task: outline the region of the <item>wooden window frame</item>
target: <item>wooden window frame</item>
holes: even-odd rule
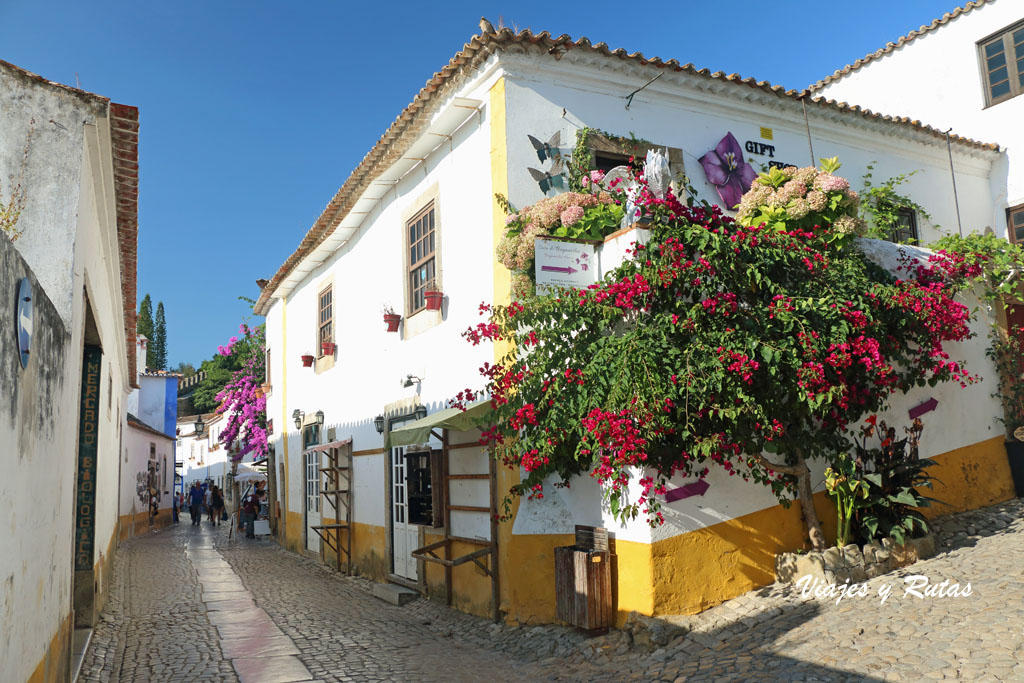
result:
[[[1024,93],[1024,84],[1021,80],[1024,76],[1024,69],[1017,68],[1019,58],[1016,53],[1016,45],[1012,37],[1015,32],[1024,31],[1024,21],[1020,21],[993,34],[978,42],[977,46],[980,70],[983,84],[986,107],[994,105],[1013,98]],[[1008,85],[1010,89],[1007,93],[993,97],[986,48],[997,43],[1002,43]],[[1024,42],[1019,43],[1024,50]]]
[[[1007,234],[1009,242],[1016,244],[1024,244],[1024,236],[1018,241],[1013,220],[1018,216],[1022,217],[1020,227],[1024,230],[1024,204],[1020,204],[1012,207],[1007,208],[1006,212],[1007,224]]]
[[[439,276],[439,250],[440,242],[438,232],[437,202],[432,199],[405,222],[403,246],[406,266],[404,281],[406,304],[406,318],[410,317],[426,309],[426,300],[424,295],[421,302],[417,303],[417,292],[425,293],[430,282],[434,282],[436,287],[440,287]],[[429,235],[421,231],[413,240],[413,229],[423,219],[430,215]],[[428,264],[430,268],[420,287],[414,285],[414,277],[421,268],[427,268]],[[431,249],[428,254],[425,249],[421,252],[414,254],[415,248],[429,244]],[[414,259],[414,255],[420,255],[418,259]]]
[[[324,357],[323,346],[323,341],[331,341],[336,343],[335,338],[333,320],[333,312],[334,308],[333,295],[333,281],[318,289],[317,302],[316,333],[316,345],[315,354],[316,358],[320,358]],[[325,295],[329,295],[330,299],[327,305],[324,307],[323,299]],[[326,309],[327,315],[326,320],[323,316]],[[325,329],[327,334],[325,339]]]
[[[268,386],[272,386],[271,373],[271,348],[268,346],[265,350],[265,382]]]

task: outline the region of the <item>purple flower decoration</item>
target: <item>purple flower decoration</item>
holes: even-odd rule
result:
[[[742,197],[750,188],[757,174],[749,163],[744,162],[742,150],[736,139],[730,131],[719,143],[714,150],[707,152],[699,161],[705,172],[707,180],[716,186],[717,191],[726,208],[733,209],[738,205]]]

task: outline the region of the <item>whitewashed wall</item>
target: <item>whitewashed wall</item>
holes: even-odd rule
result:
[[[35,424],[20,423],[18,413],[0,431],[0,448],[7,466],[0,494],[11,514],[0,530],[0,547],[11,550],[0,554],[0,622],[19,625],[0,638],[0,680],[26,680],[71,611],[80,386],[85,335],[85,304],[83,292],[87,292],[103,347],[100,388],[94,563],[104,557],[116,527],[118,507],[120,443],[131,376],[127,364],[114,203],[110,141],[106,103],[31,79],[7,67],[0,67],[0,177],[16,176],[32,117],[36,120],[25,183],[27,202],[18,227],[25,232],[14,246],[36,274],[42,288],[65,323],[67,335],[60,395],[45,403],[45,414]],[[106,591],[102,574],[95,576],[99,595]],[[47,504],[39,506],[39,490],[46,490]]]
[[[148,498],[144,492],[143,480],[138,477],[147,473],[151,443],[155,448],[156,461],[160,463],[160,474],[158,482],[160,497],[158,504],[160,510],[171,509],[174,478],[174,441],[137,428],[129,424],[124,433],[124,451],[121,468],[122,472],[120,491],[120,515],[132,515],[147,511]]]
[[[985,89],[977,48],[978,42],[1024,19],[1024,4],[1014,0],[1000,0],[977,8],[864,65],[838,81],[829,84],[814,94],[859,105],[876,111],[918,119],[942,130],[952,128],[954,133],[1002,145],[1007,151],[1008,164],[993,179],[993,217],[988,220],[998,235],[1006,235],[1005,207],[1024,204],[1024,96],[1018,96],[986,108]],[[850,63],[862,55],[850,55]],[[961,199],[969,193],[962,190]]]
[[[481,386],[477,368],[494,357],[491,346],[472,347],[459,336],[469,326],[479,322],[478,305],[493,298],[491,219],[492,200],[489,119],[486,111],[472,116],[452,137],[451,143],[435,151],[423,164],[407,174],[366,219],[355,235],[290,293],[286,303],[276,300],[267,317],[267,342],[271,352],[272,391],[268,398],[268,417],[274,420],[276,460],[284,463],[284,438],[289,442],[288,510],[301,514],[304,502],[301,441],[291,417],[298,408],[309,418],[318,410],[324,411],[323,441],[333,428],[337,439],[352,438],[354,451],[381,449],[385,439],[374,430],[373,417],[386,412],[389,404],[408,402],[415,396],[433,412],[446,406],[445,402],[463,388]],[[403,258],[405,224],[403,216],[425,204],[424,196],[437,186],[436,223],[439,237],[440,275],[446,297],[440,322],[429,327],[432,311],[421,312],[402,326],[426,328],[408,339],[405,331],[386,333],[381,308],[386,303],[401,311],[407,279]],[[383,526],[386,518],[386,454],[373,454],[354,457],[354,521]],[[320,373],[301,366],[300,355],[314,352],[317,297],[322,283],[333,277],[335,338],[338,345],[336,366]],[[487,101],[491,79],[462,91],[457,95]],[[400,382],[408,373],[423,378],[422,385],[402,389]]]

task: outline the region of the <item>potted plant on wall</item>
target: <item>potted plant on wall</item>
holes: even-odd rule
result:
[[[390,305],[385,304],[383,307],[383,318],[387,328],[387,332],[397,332],[402,318],[402,316],[396,313]]]
[[[304,367],[311,367],[315,359],[314,355],[310,353],[304,353],[301,357],[302,362]]]
[[[432,279],[427,284],[425,292],[426,310],[440,310],[444,296],[436,279]]]
[[[322,350],[322,354],[326,356],[334,356],[336,349],[336,345],[330,336],[326,336],[321,343]]]

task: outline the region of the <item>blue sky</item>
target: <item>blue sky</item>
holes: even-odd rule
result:
[[[256,279],[271,276],[291,252],[344,180],[423,84],[477,31],[480,15],[509,26],[581,36],[628,49],[800,89],[954,8],[959,0],[863,0],[859,3],[726,0],[664,3],[470,2],[427,3],[318,1],[242,2],[181,0],[176,2],[0,0],[0,58],[56,81],[80,87],[141,109],[138,298],[148,292],[167,309],[170,365],[210,358],[251,311],[237,296],[257,297]]]

